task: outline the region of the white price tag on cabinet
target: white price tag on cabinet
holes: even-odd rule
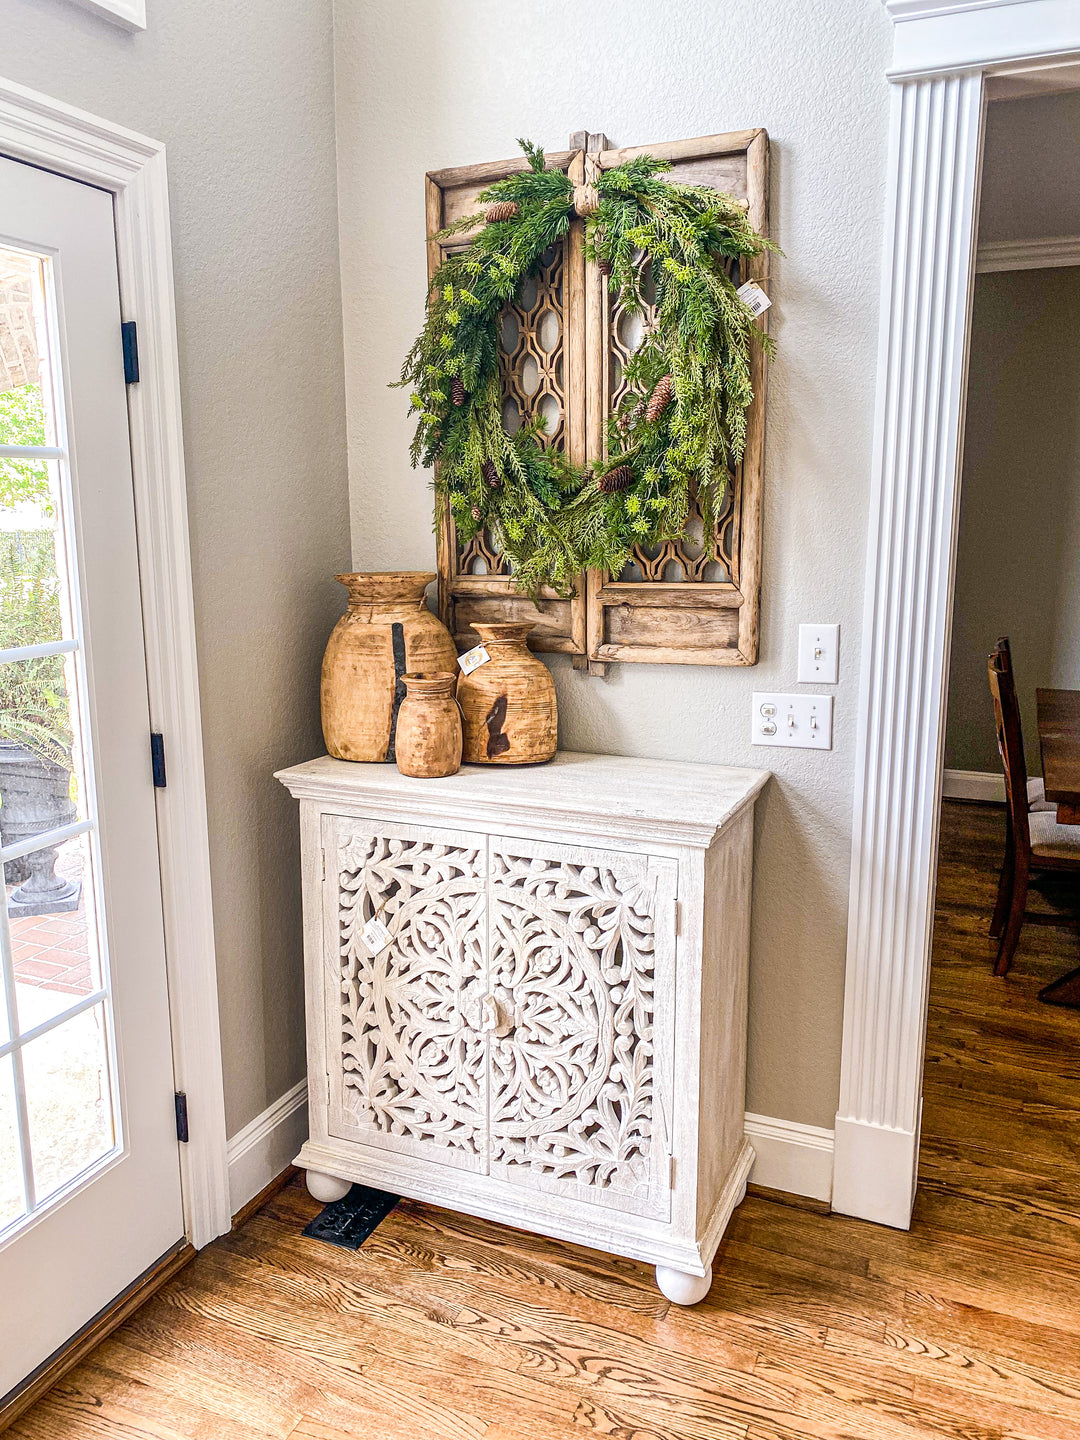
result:
[[[362,932],[362,939],[373,955],[377,955],[391,942],[391,934],[385,925],[376,917],[372,917],[366,924]]]
[[[484,644],[480,644],[458,657],[458,663],[463,675],[469,675],[477,668],[491,659]]]
[[[771,306],[772,301],[756,281],[748,281],[738,288],[737,295],[751,310],[755,317],[763,313]]]

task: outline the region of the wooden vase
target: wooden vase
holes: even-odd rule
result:
[[[459,771],[462,755],[462,728],[461,713],[454,694],[457,675],[456,671],[405,674],[406,695],[400,707],[395,742],[397,768],[403,774],[418,778],[437,778],[451,775]]]
[[[525,641],[533,626],[528,622],[473,624],[491,659],[458,680],[457,696],[463,719],[463,759],[470,763],[513,765],[543,763],[553,758],[557,748],[557,709],[554,683],[545,665],[530,652]]]
[[[457,650],[447,630],[426,607],[424,591],[436,575],[422,572],[343,573],[334,577],[348,588],[348,608],[331,633],[322,664],[321,701],[324,738],[330,755],[352,761],[394,761],[397,715],[405,694],[405,672],[455,672]]]

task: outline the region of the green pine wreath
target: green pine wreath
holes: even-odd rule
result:
[[[411,409],[420,415],[410,452],[413,465],[434,465],[438,518],[448,505],[460,538],[466,542],[485,527],[493,534],[520,586],[533,595],[546,585],[569,595],[580,572],[591,567],[619,574],[634,547],[677,538],[686,526],[692,493],[699,497],[707,545],[712,546],[731,471],[744,454],[747,410],[752,400],[750,349],[755,336],[771,355],[770,344],[727,272],[731,264],[777,248],[753,229],[739,203],[728,194],[658,178],[670,164],[645,154],[603,173],[595,186],[577,191],[565,172],[546,169],[543,151],[520,140],[531,168],[495,183],[478,196],[487,211],[464,217],[440,234],[441,240],[484,226],[466,248],[450,254],[434,275],[423,329],[406,357],[398,384],[412,388]],[[543,440],[544,421],[535,417],[511,436],[503,426],[498,337],[499,316],[548,249],[566,235],[575,212],[586,215],[586,254],[608,276],[611,291],[629,311],[640,311],[643,262],[651,259],[657,322],[626,366],[626,396],[609,422],[607,460],[579,469]]]

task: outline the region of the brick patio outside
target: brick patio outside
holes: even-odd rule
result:
[[[25,916],[9,920],[16,983],[76,995],[90,993],[93,981],[88,944],[84,887],[78,911],[49,915]],[[83,858],[79,842],[75,841],[62,848],[56,866],[57,873],[73,879],[83,876]],[[9,895],[14,887],[7,886]]]

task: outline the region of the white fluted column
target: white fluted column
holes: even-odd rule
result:
[[[936,854],[937,813],[948,658],[948,643],[983,110],[982,75],[911,80],[893,86],[887,219],[857,761],[841,1090],[835,1137],[834,1209],[906,1229],[910,1221],[917,1153]]]

